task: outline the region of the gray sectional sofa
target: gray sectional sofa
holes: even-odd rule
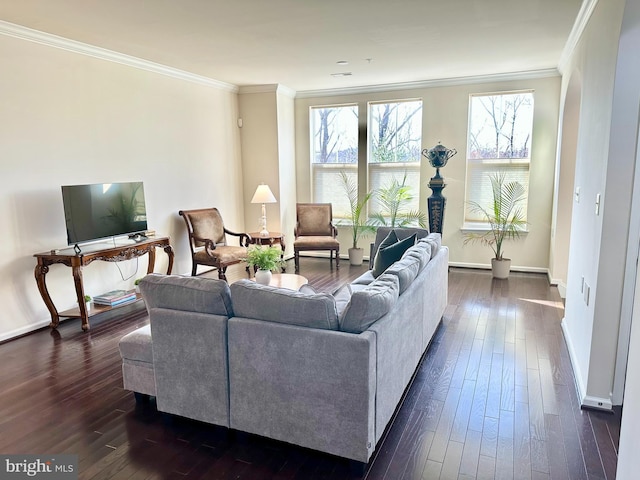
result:
[[[363,462],[368,462],[403,395],[443,315],[447,304],[448,248],[440,245],[440,234],[431,234],[410,247],[402,258],[375,279],[371,270],[331,295],[304,288],[299,292],[265,286],[244,279],[229,286],[221,280],[192,277],[149,275],[139,285],[150,315],[150,325],[127,335],[120,342],[125,388],[143,394],[156,396],[158,410],[279,440]]]

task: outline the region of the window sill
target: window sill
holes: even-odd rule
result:
[[[466,223],[459,229],[463,234],[468,233],[485,233],[491,231],[490,225],[486,223],[481,223]],[[528,228],[523,228],[519,230],[521,235],[526,235],[530,232]]]

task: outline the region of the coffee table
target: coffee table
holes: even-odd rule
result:
[[[308,284],[308,279],[303,276],[295,274],[276,274],[274,273],[269,284],[270,286],[289,289],[298,291],[303,285]],[[255,277],[252,277],[251,280],[255,281]]]

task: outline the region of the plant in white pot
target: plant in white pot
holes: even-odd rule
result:
[[[492,267],[493,277],[503,279],[509,276],[511,260],[503,256],[503,242],[507,239],[518,239],[524,230],[527,223],[524,219],[524,209],[522,204],[527,200],[526,191],[523,185],[516,181],[506,181],[505,174],[495,174],[490,176],[492,191],[492,200],[489,208],[477,202],[468,202],[472,211],[479,214],[489,224],[489,230],[481,233],[475,232],[466,232],[464,244],[478,241],[490,247],[496,256],[492,259]]]
[[[247,256],[245,260],[249,266],[256,268],[255,278],[256,282],[267,285],[271,282],[272,272],[283,266],[284,263],[281,258],[281,250],[275,247],[270,246],[252,245],[247,249]]]
[[[351,265],[361,265],[363,261],[364,248],[358,247],[358,240],[365,232],[375,232],[375,227],[366,220],[366,213],[365,209],[367,202],[372,198],[372,192],[367,192],[361,201],[358,201],[358,190],[357,185],[349,176],[346,172],[342,171],[341,176],[342,183],[349,203],[349,215],[348,226],[351,227],[352,239],[352,247],[348,249],[349,259]]]

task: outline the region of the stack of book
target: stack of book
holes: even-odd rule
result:
[[[95,304],[111,306],[115,306],[127,302],[131,301],[136,299],[136,295],[135,291],[117,290],[113,290],[97,296],[93,300]]]

